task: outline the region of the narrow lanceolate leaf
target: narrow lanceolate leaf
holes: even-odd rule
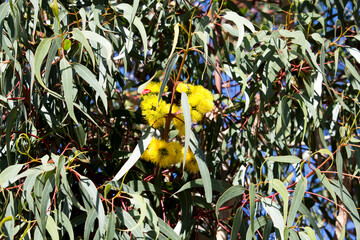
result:
[[[130,169],[136,162],[139,159],[150,143],[155,132],[154,128],[149,127],[144,133],[141,138],[138,144],[135,148],[132,154],[120,170],[112,180],[114,181],[118,181],[121,177],[125,175],[126,172],[130,170]]]
[[[331,181],[332,186],[335,192],[339,197],[341,196],[342,194],[343,198],[342,200],[346,208],[349,212],[353,222],[355,226],[356,232],[356,239],[360,239],[360,217],[355,203],[353,199],[353,196],[348,192],[346,188],[343,188],[341,191],[340,184],[337,180],[332,180],[334,181]]]
[[[13,179],[16,179],[16,177],[22,168],[23,166],[23,164],[15,164],[17,165],[12,165],[8,167],[0,173],[0,186],[1,188],[5,188],[9,186],[13,181]]]
[[[185,127],[185,140],[184,151],[183,162],[183,166],[185,166],[185,163],[188,149],[189,145],[190,138],[191,132],[191,123],[190,106],[188,100],[188,98],[185,92],[182,92],[181,95],[181,103],[183,111]]]
[[[43,61],[48,53],[49,49],[51,45],[52,40],[49,38],[45,38],[47,39],[43,39],[37,48],[35,54],[35,74],[36,78],[41,86],[46,89],[49,93],[58,98],[63,98],[59,94],[49,89],[42,80],[41,72],[41,68]],[[47,69],[44,70],[47,71]]]
[[[212,202],[212,188],[210,175],[209,171],[204,154],[201,148],[200,149],[200,144],[197,139],[193,132],[190,129],[190,148],[194,155],[198,164],[200,172],[201,177],[203,180],[205,193],[205,197],[207,202],[210,203]]]
[[[73,103],[75,95],[73,88],[73,75],[71,66],[68,61],[64,58],[60,60],[60,68],[62,81],[65,100],[69,115],[74,121],[77,125],[78,124],[74,111],[74,105]]]
[[[249,189],[250,207],[250,226],[253,237],[255,237],[254,232],[255,232],[254,228],[255,210],[255,185],[252,183],[251,182]]]
[[[291,155],[287,155],[289,156],[274,156],[266,158],[266,160],[271,161],[282,163],[298,163],[302,160],[299,157]]]
[[[78,28],[74,28],[72,34],[73,32],[73,38],[81,43],[84,47],[89,55],[91,60],[94,67],[94,69],[96,65],[95,58],[93,51],[87,40],[82,32]]]
[[[80,64],[75,63],[73,66],[75,70],[79,75],[82,78],[95,90],[97,95],[99,95],[103,103],[106,110],[107,110],[108,106],[106,95],[101,85],[94,74],[86,67]]]
[[[360,51],[358,49],[354,48],[347,48],[347,49],[351,55],[355,58],[355,59],[360,65]]]
[[[46,229],[50,235],[52,240],[58,240],[60,239],[58,234],[57,227],[57,226],[53,218],[49,215],[47,218],[46,227]]]
[[[253,32],[255,32],[255,29],[251,22],[245,18],[240,16],[236,13],[231,11],[227,11],[223,17],[224,18],[227,20],[234,22],[238,29],[238,38],[237,42],[235,46],[235,49],[239,47],[240,47],[244,37],[244,26],[245,26]]]
[[[284,235],[285,223],[282,215],[279,209],[279,205],[278,207],[275,202],[268,198],[262,198],[261,201],[264,208],[271,218],[273,222],[274,227],[278,229],[282,240],[283,238],[284,240]]]
[[[108,215],[108,221],[106,235],[106,239],[109,240],[113,240],[115,233],[115,227],[116,221],[116,217],[114,212],[110,212]]]
[[[10,10],[9,3],[7,2],[3,2],[0,6],[0,25],[1,23],[4,19],[5,18],[6,18]]]
[[[215,179],[211,179],[212,189],[215,191],[222,193],[226,191],[230,186],[227,182],[221,180]],[[181,187],[174,195],[186,190],[189,189],[197,187],[202,187],[203,185],[203,180],[201,179],[198,179],[188,182]]]
[[[217,218],[219,213],[219,208],[226,202],[231,199],[235,197],[237,197],[243,194],[245,190],[246,189],[238,185],[231,187],[221,195],[216,204],[216,209],[215,211]]]
[[[160,226],[160,231],[166,235],[169,239],[179,240],[181,239],[168,224],[163,221],[162,219],[158,218],[159,228]]]
[[[172,49],[170,55],[171,57],[174,52],[176,48],[179,36],[179,23],[176,23],[174,27],[174,39],[172,45]]]
[[[173,71],[176,64],[177,60],[180,54],[176,53],[170,57],[170,60],[169,60],[165,70],[165,75],[162,82],[159,93],[158,102],[160,102],[162,95],[167,84],[170,78],[170,75],[172,71]]]
[[[127,229],[126,231],[133,231],[133,230],[138,228],[142,225],[146,215],[146,203],[144,198],[140,195],[136,193],[128,193],[133,199],[134,204],[139,207],[140,215],[138,221],[136,225],[132,227]]]
[[[260,228],[264,226],[270,221],[272,221],[268,218],[270,217],[266,217],[262,216],[263,217],[260,217],[255,220],[254,229],[256,231]],[[248,228],[248,229],[246,233],[246,240],[251,240],[252,238],[251,228]]]
[[[272,185],[275,190],[279,193],[282,198],[284,203],[283,208],[283,214],[284,222],[286,223],[288,208],[288,203],[289,195],[285,186],[284,183],[277,179],[273,179],[272,181]]]
[[[56,209],[55,212],[55,217],[57,220],[58,224],[63,225],[66,230],[69,236],[70,240],[73,240],[74,238],[74,234],[73,227],[70,221],[67,216],[63,212],[58,209]]]
[[[315,233],[313,229],[309,227],[305,227],[305,230],[308,235],[309,236],[311,240],[316,240],[317,239]]]
[[[6,152],[8,153],[7,156],[7,166],[9,166],[13,164],[13,160],[11,158],[11,153],[10,155],[11,149],[11,137],[13,130],[12,130],[15,124],[17,117],[18,111],[18,107],[14,107],[8,114],[6,122],[6,137],[5,135],[6,143]]]
[[[139,86],[137,92],[140,94],[145,90],[147,85],[154,79],[157,78],[162,75],[162,71],[160,70],[158,70],[149,80]]]
[[[343,173],[343,159],[341,154],[340,147],[336,153],[336,165],[338,173],[339,179],[340,195],[340,199],[343,200],[343,177],[342,179]]]
[[[242,239],[246,239],[246,234],[245,236],[246,230],[243,223],[243,209],[239,207],[236,212],[233,223],[232,228],[230,239],[231,240],[236,240],[238,236],[238,233],[240,233],[241,240]]]
[[[101,44],[101,46],[105,48],[105,56],[103,56],[106,60],[110,60],[113,50],[111,43],[105,38],[102,36],[94,32],[85,30],[81,32],[83,33],[83,35],[88,39],[92,41],[93,41],[97,42]]]
[[[90,198],[91,199],[87,199],[87,201],[91,202],[93,206],[96,211],[99,224],[99,228],[101,236],[105,231],[105,211],[103,205],[96,187],[92,181],[88,178],[84,176],[80,176],[80,186],[84,192],[86,192]]]
[[[337,204],[337,200],[334,190],[331,185],[329,181],[325,175],[321,173],[319,169],[315,169],[316,173],[318,178],[329,192],[331,196],[333,201],[334,201],[336,205]]]
[[[297,184],[295,188],[295,191],[291,201],[291,205],[289,213],[289,215],[287,223],[288,226],[292,226],[293,222],[294,222],[297,211],[298,211],[305,193],[307,187],[307,183],[306,179],[302,177]]]
[[[118,10],[123,10],[123,16],[129,23],[134,25],[138,30],[143,43],[144,59],[146,59],[148,48],[146,31],[144,26],[139,17],[136,17],[137,6],[134,2],[134,7],[126,3],[122,3],[115,6]]]

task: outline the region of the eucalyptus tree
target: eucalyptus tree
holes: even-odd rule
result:
[[[359,193],[360,139],[359,123],[360,65],[359,5],[356,0],[296,1],[136,1],[68,1],[8,0],[0,4],[0,75],[0,192],[0,236],[5,239],[240,239],[360,239]]]

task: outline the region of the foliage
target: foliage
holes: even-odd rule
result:
[[[273,3],[253,1],[141,1],[67,1],[9,0],[0,4],[0,65],[1,72],[0,87],[0,190],[0,237],[6,239],[213,239],[270,239],[360,239],[359,193],[360,139],[359,119],[360,67],[359,3],[355,0],[282,1]],[[161,143],[168,154],[161,155],[159,145],[150,142],[155,137]],[[158,86],[147,96],[153,83]],[[188,162],[193,164],[188,172],[185,168]],[[151,96],[156,97],[150,104],[146,99]],[[167,144],[178,144],[170,149]],[[149,144],[149,150],[141,157]]]

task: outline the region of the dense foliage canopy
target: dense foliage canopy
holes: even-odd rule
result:
[[[311,239],[360,239],[359,192],[360,166],[360,34],[360,5],[357,0],[199,1],[182,0],[172,1],[149,0],[145,1],[10,0],[0,3],[0,193],[0,239]]]

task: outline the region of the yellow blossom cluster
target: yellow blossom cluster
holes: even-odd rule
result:
[[[158,129],[164,126],[166,120],[165,118],[166,116],[169,112],[170,108],[170,104],[166,103],[162,98],[158,103],[158,94],[160,90],[161,82],[150,82],[146,87],[147,93],[143,95],[142,96],[142,101],[140,106],[142,110],[143,115],[149,125],[156,129]],[[167,88],[166,86],[165,90],[166,92]]]
[[[195,86],[190,84],[180,83],[177,87],[177,92],[184,92],[188,95],[188,99],[190,107],[190,112],[193,123],[200,122],[202,119],[205,113],[211,112],[214,106],[213,95],[210,91],[199,85]],[[184,135],[184,118],[182,114],[177,116],[173,122],[175,127],[179,131],[179,135]]]
[[[179,136],[185,136],[185,131],[184,116],[181,107],[176,103],[179,103],[180,99],[175,99],[171,108],[169,103],[162,99],[158,100],[161,84],[161,82],[150,82],[142,93],[140,106],[144,117],[148,124],[154,128],[159,129],[165,127],[166,119],[170,117],[172,126],[177,130]],[[141,157],[145,160],[153,163],[161,167],[166,168],[181,162],[184,156],[184,147],[178,142],[169,142],[163,139],[161,140],[153,138],[149,145]],[[176,92],[184,92],[187,94],[190,108],[190,112],[193,124],[194,123],[201,121],[205,113],[212,111],[214,106],[213,99],[213,94],[202,86],[196,86],[184,83],[179,83],[176,87]],[[197,162],[193,153],[189,148],[186,155],[185,168],[191,173],[197,173],[199,170]],[[168,91],[167,85],[163,92]]]
[[[160,140],[155,138],[153,138],[149,145],[141,157],[145,160],[151,162],[164,168],[168,168],[172,165],[179,163],[183,160],[184,148],[179,142],[168,142],[164,140]],[[185,163],[185,167],[190,173],[194,174],[198,172],[199,170],[194,154],[188,149]]]

